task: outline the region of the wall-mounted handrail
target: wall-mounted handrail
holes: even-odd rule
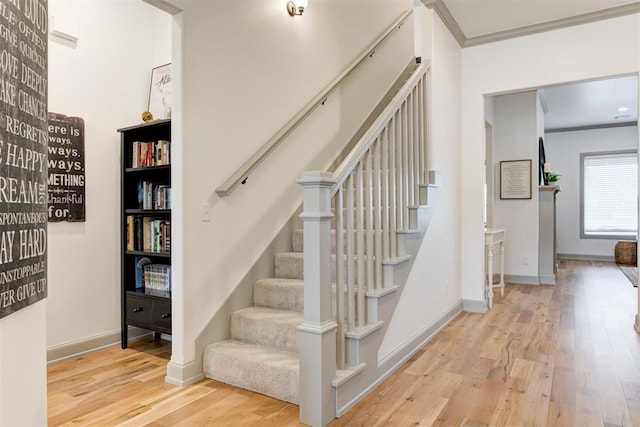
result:
[[[246,182],[249,175],[261,162],[265,160],[272,151],[306,119],[316,108],[324,103],[331,93],[335,91],[341,83],[365,62],[369,58],[374,54],[376,49],[396,30],[402,27],[407,18],[412,14],[413,10],[407,10],[372,43],[339,75],[331,82],[302,109],[253,154],[247,161],[222,184],[216,188],[216,192],[220,197],[224,197],[230,194],[240,184]]]

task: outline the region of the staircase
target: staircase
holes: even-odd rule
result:
[[[298,327],[303,321],[304,288],[303,275],[303,229],[297,229],[292,236],[292,252],[279,253],[274,257],[276,277],[258,280],[254,287],[254,306],[235,311],[231,317],[231,339],[207,345],[204,354],[204,372],[206,377],[295,404],[299,404],[299,380]],[[416,208],[416,222],[420,222],[411,232],[405,231],[401,240],[412,234],[421,235],[428,226],[430,209],[426,202],[430,191],[432,201],[439,187],[435,183],[435,173],[433,175],[434,183],[422,186],[423,195],[420,206]],[[331,234],[331,251],[332,255],[331,276],[335,279],[336,232],[334,227]],[[350,374],[349,370],[343,370],[338,372],[336,377],[339,381]],[[401,243],[401,251],[408,252],[407,248]],[[332,297],[335,301],[335,286]]]
[[[432,206],[439,187],[439,173],[426,170],[426,118],[428,65],[411,65],[364,124],[335,172],[305,172],[298,182],[304,190],[303,230],[296,230],[292,236],[292,251],[275,255],[275,277],[257,281],[254,286],[254,306],[235,311],[231,317],[231,339],[208,345],[205,349],[203,368],[206,377],[299,405],[302,422],[312,425],[324,425],[363,396],[372,385],[388,374],[378,361],[378,351],[432,214]],[[406,348],[407,354],[416,349]]]
[[[209,345],[204,350],[204,372],[206,377],[277,398],[295,404],[299,404],[299,364],[297,328],[303,321],[303,297],[302,232],[297,230],[293,237],[294,252],[278,254],[275,259],[276,277],[257,281],[254,287],[254,307],[250,307],[234,312],[231,317],[231,339]]]

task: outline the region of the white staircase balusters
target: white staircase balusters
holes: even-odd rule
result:
[[[401,262],[406,253],[403,248],[399,248],[398,233],[419,227],[415,212],[421,203],[420,190],[428,181],[426,154],[426,83],[428,67],[422,63],[332,176],[325,172],[305,172],[299,181],[304,188],[305,209],[301,216],[305,223],[304,245],[305,321],[300,328],[301,421],[315,426],[327,422],[321,409],[336,404],[324,400],[337,397],[327,392],[327,385],[332,385],[326,370],[331,368],[326,359],[331,351],[334,359],[333,370],[354,368],[365,369],[358,346],[354,347],[354,340],[367,336],[372,328],[379,329],[380,323],[391,319],[378,319],[378,310],[370,307],[371,313],[367,312],[367,294],[374,296],[395,285],[390,275],[385,274],[385,261],[390,265]],[[325,215],[332,205],[335,213],[336,263],[335,299],[331,297],[332,289],[329,261],[331,255],[329,223],[331,219]],[[335,322],[322,316],[318,317],[318,310],[325,314],[327,304],[337,304],[329,311],[335,314]],[[323,360],[321,372],[307,370],[319,357]],[[320,348],[335,331],[337,341],[324,348]],[[316,286],[326,286],[325,290],[306,290]],[[312,394],[315,387],[315,399],[306,400]],[[309,309],[317,313],[308,316]],[[326,298],[319,302],[314,298]],[[310,263],[322,263],[315,266]]]

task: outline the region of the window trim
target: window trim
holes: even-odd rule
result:
[[[638,149],[631,149],[627,150],[620,150],[596,152],[580,153],[580,232],[580,239],[594,239],[617,240],[637,240],[638,230],[634,233],[626,234],[613,234],[607,235],[589,234],[585,234],[584,223],[584,165],[585,157],[594,156],[600,156],[626,154],[634,154],[636,157],[636,162],[639,163],[638,158]]]

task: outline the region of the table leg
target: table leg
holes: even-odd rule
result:
[[[488,245],[487,270],[487,276],[488,292],[489,308],[492,308],[493,296],[493,245]]]
[[[504,297],[504,290],[505,286],[504,277],[504,257],[505,253],[504,248],[504,243],[502,240],[500,243],[500,281],[501,297]]]

